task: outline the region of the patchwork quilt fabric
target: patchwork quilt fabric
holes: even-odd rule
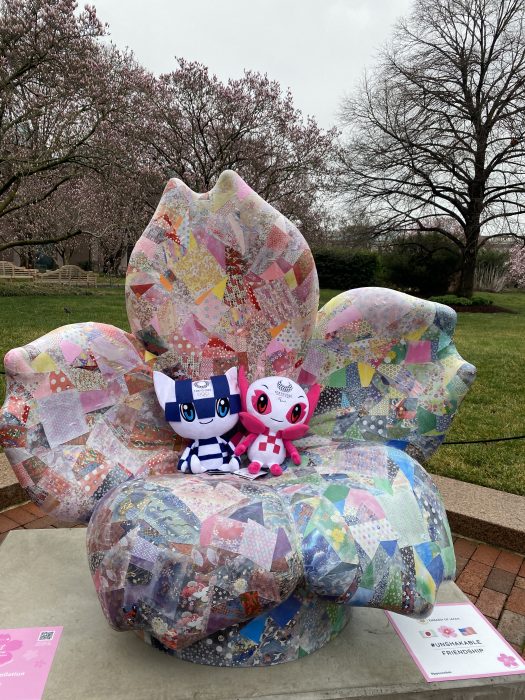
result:
[[[143,474],[172,472],[183,443],[166,422],[155,395],[151,370],[147,363],[150,355],[133,336],[112,326],[96,323],[79,323],[62,327],[22,348],[11,350],[4,359],[8,380],[8,393],[0,417],[0,441],[18,479],[32,501],[61,520],[87,523],[97,501],[117,484]]]
[[[442,442],[451,424],[458,407],[475,378],[475,368],[458,354],[452,339],[457,314],[451,308],[391,290],[372,287],[351,290],[335,297],[319,311],[315,328],[299,376],[299,381],[307,385],[318,380],[324,387],[311,428],[315,433],[346,441],[378,441],[407,451],[419,459],[427,459]]]
[[[342,629],[348,618],[347,606],[372,606],[420,617],[431,610],[439,583],[455,574],[453,545],[443,505],[431,479],[414,459],[394,448],[370,444],[348,449],[329,441],[304,447],[302,466],[288,468],[283,478],[251,482],[235,476],[204,478],[179,474],[131,481],[118,487],[98,505],[88,529],[88,552],[93,578],[105,615],[112,626],[121,630],[133,629],[153,645],[185,659],[207,664],[242,666],[279,663],[312,652]]]
[[[438,492],[419,462],[437,449],[476,373],[459,355],[452,341],[456,315],[447,307],[387,289],[363,288],[340,294],[318,312],[318,282],[311,252],[296,227],[251,190],[237,174],[226,170],[210,193],[196,194],[178,180],[170,180],[152,219],[131,255],[126,284],[126,302],[132,334],[98,322],[67,325],[6,354],[7,395],[0,413],[0,442],[22,486],[34,502],[59,519],[88,523],[89,565],[105,615],[116,629],[136,631],[144,640],[180,658],[213,665],[243,666],[273,664],[298,658],[322,646],[344,627],[351,605],[378,607],[417,616],[429,613],[441,582],[454,574],[454,555],[446,516]],[[173,378],[202,379],[243,364],[250,380],[274,374],[290,377],[306,388],[319,381],[323,390],[307,436],[295,443],[303,459],[300,467],[285,461],[283,476],[250,481],[237,476],[186,475],[176,472],[178,457],[186,445],[170,428],[155,397],[151,371],[159,369]]]
[[[178,180],[169,181],[153,218],[135,247],[129,262],[126,284],[126,304],[132,332],[142,341],[146,349],[158,356],[156,369],[177,367],[182,377],[196,379],[222,374],[232,366],[245,365],[253,376],[297,375],[296,365],[313,330],[318,304],[318,280],[312,255],[306,242],[294,225],[260,197],[235,173],[228,171],[221,175],[216,185],[209,193],[196,194]]]

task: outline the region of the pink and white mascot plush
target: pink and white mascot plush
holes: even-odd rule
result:
[[[247,452],[250,462],[248,470],[251,474],[257,474],[263,467],[268,469],[273,476],[280,476],[283,471],[281,465],[288,454],[296,465],[301,464],[301,456],[291,441],[302,437],[307,433],[309,421],[315,409],[321,389],[320,385],[314,384],[307,393],[295,382],[285,377],[266,377],[255,381],[249,386],[242,366],[239,371],[239,386],[243,411],[239,413],[240,420],[249,433],[236,447],[234,454],[238,456]]]

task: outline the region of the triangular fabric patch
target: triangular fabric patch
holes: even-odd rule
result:
[[[286,556],[292,549],[288,538],[283,528],[280,527],[277,534],[277,538],[273,554],[273,560],[280,559]]]
[[[385,551],[388,555],[390,558],[395,553],[397,546],[397,540],[393,540],[389,541],[381,541],[380,544],[381,546]]]
[[[362,387],[368,387],[370,384],[375,373],[375,368],[368,364],[364,363],[358,363],[358,367],[360,382]]]
[[[444,569],[443,560],[442,562],[441,556],[437,555],[427,566],[427,569],[430,574],[437,585],[439,585],[443,579]]]
[[[58,368],[55,362],[48,353],[44,352],[38,355],[31,363],[31,366],[36,372],[41,373],[54,371]]]
[[[270,328],[269,331],[272,337],[272,338],[276,338],[283,329],[288,326],[288,322],[283,322],[277,326]]]
[[[301,601],[293,595],[270,611],[269,615],[280,627],[284,627],[295,615],[301,607]]]
[[[135,295],[138,297],[142,296],[145,292],[149,290],[153,285],[152,283],[148,284],[141,284],[131,285],[131,288]]]
[[[219,300],[223,300],[228,279],[229,278],[225,277],[220,280],[220,281],[211,291]]]
[[[248,522],[248,520],[252,520],[264,526],[264,517],[262,503],[259,502],[250,504],[239,509],[229,516],[231,519],[242,522]]]
[[[331,484],[323,493],[324,497],[334,503],[345,500],[349,492],[349,487],[343,485],[337,484]]]

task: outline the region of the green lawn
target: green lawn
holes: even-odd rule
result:
[[[477,366],[478,377],[462,406],[448,440],[463,440],[525,434],[525,367],[523,350],[525,342],[525,292],[510,292],[499,294],[488,294],[496,304],[514,310],[514,314],[482,314],[466,313],[458,314],[456,344],[463,357]],[[59,295],[55,296],[0,297],[0,357],[12,347],[23,345],[59,326],[67,323],[89,320],[107,322],[129,331],[125,310],[123,288],[99,290],[88,296]],[[427,465],[432,472],[511,492],[525,495],[525,441],[464,446],[442,446]],[[321,303],[325,303],[338,291],[324,289],[321,293]],[[0,397],[4,392],[4,380],[0,374]],[[64,306],[71,312],[65,313]]]
[[[495,304],[514,310],[517,314],[486,314],[464,313],[458,314],[458,323],[455,337],[456,345],[461,355],[477,367],[477,378],[460,409],[451,431],[447,437],[449,441],[520,435],[525,435],[525,366],[524,357],[525,335],[525,292],[510,292],[497,294],[482,294],[493,299]],[[511,442],[461,446],[442,446],[428,464],[429,470],[436,473],[498,489],[525,495],[525,440]]]

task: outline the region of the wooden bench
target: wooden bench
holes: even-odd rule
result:
[[[88,272],[74,265],[65,265],[58,269],[38,275],[37,282],[52,282],[62,284],[66,284],[70,286],[75,285],[97,286],[97,274],[93,272]]]
[[[0,261],[0,279],[35,279],[38,273],[37,269],[32,269],[16,266],[12,263],[7,261]]]

